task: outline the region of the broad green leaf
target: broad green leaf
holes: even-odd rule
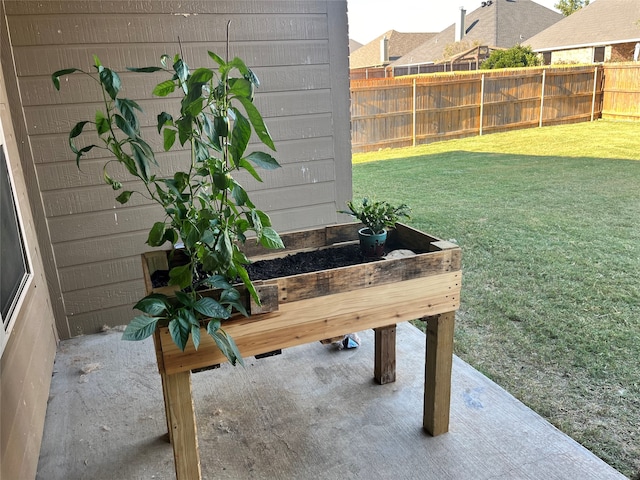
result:
[[[231,156],[234,167],[238,165],[243,156],[251,136],[251,126],[248,120],[236,109],[231,109],[235,112],[236,119],[234,123],[232,134],[231,143],[229,147],[229,152]]]
[[[236,265],[238,275],[249,292],[251,296],[258,305],[260,304],[260,299],[255,287],[251,281],[249,277],[248,273],[246,269],[240,265]]]
[[[191,324],[191,335],[195,350],[199,349],[200,339],[200,326],[197,322],[196,324]]]
[[[188,83],[190,87],[197,83],[204,84],[208,83],[213,77],[213,73],[210,69],[206,68],[198,68],[192,73],[188,80]]]
[[[172,228],[167,228],[164,233],[162,241],[162,243],[168,242],[173,245],[177,242],[179,237],[176,231]]]
[[[184,117],[179,119],[175,122],[178,129],[178,135],[179,141],[182,146],[187,142],[192,133],[192,128],[191,117]]]
[[[76,156],[76,163],[79,169],[79,163],[82,156],[86,153],[93,149],[97,145],[88,145],[77,151]]]
[[[119,92],[121,86],[121,82],[120,78],[116,72],[108,68],[104,68],[99,71],[99,77],[102,84],[105,90],[112,99],[115,100]]]
[[[157,125],[158,133],[160,133],[163,126],[173,126],[173,118],[169,113],[165,112],[161,112],[157,117]]]
[[[233,255],[233,248],[231,240],[229,236],[229,231],[224,230],[219,237],[218,242],[216,245],[216,251],[218,254],[221,262],[221,266],[225,271],[231,263]]]
[[[273,228],[269,227],[264,227],[261,232],[260,243],[263,247],[271,249],[281,249],[285,248],[285,247],[279,235]]]
[[[229,93],[235,96],[240,96],[250,98],[252,93],[252,88],[251,83],[247,80],[243,78],[234,78],[229,80]]]
[[[223,59],[213,52],[209,51],[208,50],[208,55],[220,66],[222,66],[226,64],[226,63]]]
[[[152,92],[152,94],[156,96],[163,97],[167,96],[175,91],[176,85],[173,80],[166,80],[156,85]]]
[[[165,128],[163,132],[163,146],[165,151],[166,151],[170,150],[173,145],[174,145],[176,138],[177,131],[173,129],[167,128]]]
[[[156,316],[161,315],[168,310],[168,298],[166,295],[158,294],[150,294],[139,301],[133,308],[141,311],[149,315]]]
[[[238,164],[238,168],[242,168],[246,170],[247,172],[251,174],[251,176],[259,182],[262,182],[262,179],[253,166],[245,159],[247,158],[242,158]]]
[[[180,291],[176,291],[175,294],[178,301],[183,305],[189,308],[193,308],[195,303],[194,299],[189,295],[186,293]]]
[[[250,71],[248,67],[246,65],[243,60],[238,57],[234,57],[229,63],[228,65],[233,68],[236,68],[243,76],[248,74]]]
[[[99,136],[109,131],[110,125],[108,120],[102,111],[97,110],[95,115],[95,119],[96,129]]]
[[[116,200],[121,204],[126,204],[129,200],[131,196],[134,192],[130,191],[123,191],[121,194],[116,197]]]
[[[116,106],[123,116],[132,127],[135,131],[139,131],[139,123],[136,114],[134,110],[143,111],[140,107],[135,101],[127,99],[122,99],[118,98],[114,101]]]
[[[179,316],[170,321],[168,327],[172,338],[175,344],[183,351],[184,351],[188,340],[191,329],[191,323],[186,319]]]
[[[253,152],[245,157],[245,158],[250,161],[257,166],[264,169],[268,170],[272,170],[280,168],[280,164],[273,157],[267,153],[263,152]]]
[[[160,67],[154,66],[151,66],[147,67],[138,67],[140,68],[132,67],[127,67],[125,68],[129,71],[140,73],[149,73],[156,72],[162,70],[164,70]]]
[[[257,135],[262,142],[273,151],[276,150],[272,139],[260,113],[249,99],[241,97],[237,97],[238,101],[243,105],[251,123]]]
[[[203,283],[212,287],[227,290],[231,288],[231,284],[227,281],[225,277],[221,275],[213,275],[206,279]]]
[[[140,315],[133,318],[130,323],[126,327],[122,337],[123,340],[136,341],[144,340],[153,334],[160,318],[156,317],[152,317],[145,315]]]
[[[95,67],[99,69],[102,67],[102,64],[98,56],[94,54],[93,53],[93,58]]]
[[[183,88],[185,86],[189,73],[188,67],[184,61],[178,56],[176,56],[176,59],[173,65],[174,70],[179,78],[183,84]],[[184,92],[187,93],[187,91]]]
[[[207,328],[208,333],[214,340],[221,351],[234,367],[237,363],[244,365],[241,355],[235,343],[219,326],[220,325],[210,321]]]
[[[234,182],[234,185],[232,189],[232,195],[237,206],[243,206],[249,203],[251,208],[251,205],[248,194],[244,188],[238,184]]]
[[[91,123],[88,121],[83,121],[76,123],[72,129],[69,134],[69,139],[75,138],[79,136],[82,132],[84,128],[87,123]],[[74,150],[74,153],[76,153],[76,150]]]
[[[194,305],[194,309],[203,315],[207,317],[212,318],[227,319],[230,315],[227,309],[222,306],[222,305],[212,298],[208,297],[205,297],[198,300]]]
[[[154,247],[162,245],[163,241],[162,241],[164,233],[165,227],[165,222],[155,222],[149,233],[148,238],[146,243],[151,246]]]
[[[136,142],[132,142],[130,143],[132,150],[134,159],[136,161],[141,178],[146,182],[148,182],[150,170],[149,160],[145,152],[141,146]]]
[[[186,265],[175,267],[170,270],[169,275],[170,279],[169,281],[169,285],[177,285],[183,288],[189,287],[192,283],[192,275],[190,263]]]
[[[137,135],[137,130],[135,129],[135,125],[130,124],[125,118],[118,114],[114,115],[115,122],[118,128],[126,135],[131,139],[136,139]]]
[[[78,71],[82,73],[82,70],[75,68],[71,68],[67,69],[59,70],[53,73],[51,77],[56,90],[60,90],[60,83],[59,78],[62,76],[68,75]]]

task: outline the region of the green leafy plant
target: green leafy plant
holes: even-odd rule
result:
[[[404,204],[394,206],[385,201],[372,201],[366,196],[359,205],[352,200],[346,203],[349,210],[339,211],[339,213],[349,214],[364,224],[364,226],[370,230],[372,234],[377,234],[381,233],[387,228],[393,228],[399,219],[410,219],[411,208]]]
[[[542,62],[536,53],[532,51],[531,47],[526,46],[517,45],[513,47],[505,50],[494,50],[488,58],[481,64],[480,69],[484,70],[491,69],[512,68],[532,66],[540,66]]]
[[[94,56],[96,72],[90,73],[73,67],[52,73],[53,84],[59,90],[61,77],[72,74],[84,74],[95,80],[101,88],[103,108],[96,111],[94,119],[77,122],[69,134],[69,144],[79,168],[81,159],[93,149],[105,149],[111,158],[103,167],[104,181],[120,192],[116,200],[125,205],[133,194],[139,194],[164,208],[165,220],[152,225],[146,243],[152,247],[180,244],[187,261],[170,269],[168,284],[178,286],[174,296],[153,293],[140,300],[134,307],[145,314],[134,317],[122,335],[125,340],[141,340],[150,336],[159,325],[167,325],[175,343],[184,351],[190,336],[196,349],[200,346],[200,322],[207,322],[207,331],[232,364],[243,362],[234,340],[223,331],[222,322],[230,317],[234,310],[248,315],[239,289],[234,286],[238,278],[258,305],[260,300],[244,266],[250,262],[240,248],[251,234],[266,248],[284,248],[267,214],[255,207],[245,189],[232,175],[242,169],[258,181],[262,181],[255,167],[271,170],[280,166],[270,154],[259,151],[245,153],[253,132],[267,148],[275,151],[275,146],[261,115],[253,103],[255,87],[259,86],[259,80],[241,59],[224,60],[213,52],[208,52],[216,67],[191,70],[180,55],[161,57],[161,67],[128,68],[129,71],[142,73],[167,72],[170,77],[155,86],[152,94],[159,97],[179,96],[179,112],[175,117],[164,111],[157,116],[157,132],[162,136],[164,151],[180,147],[190,151],[190,164],[167,179],[153,173],[153,167],[158,165],[151,147],[141,136],[138,112],[142,111],[137,102],[120,96],[121,80],[116,71],[106,67]],[[122,165],[130,175],[145,187],[137,191],[123,189],[122,183],[111,176],[108,170],[113,162]],[[92,127],[100,141],[80,147],[76,141],[87,127]],[[214,297],[201,295],[202,288],[215,288],[219,294]]]

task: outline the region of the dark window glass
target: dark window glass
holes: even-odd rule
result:
[[[0,145],[0,241],[0,310],[5,330],[9,323],[12,310],[17,299],[30,273],[23,239],[19,221],[6,159],[4,153],[4,146]]]

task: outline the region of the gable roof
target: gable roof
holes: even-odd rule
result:
[[[351,39],[349,39],[349,52],[352,53],[363,46],[364,45],[360,43],[355,40]]]
[[[527,39],[563,19],[563,15],[530,0],[493,0],[490,5],[479,8],[466,15],[465,22],[466,33],[463,39],[469,48],[476,44],[494,47],[509,48],[522,43]],[[445,49],[456,42],[455,31],[455,23],[391,64],[395,65],[405,65],[421,63],[434,63],[445,59]]]
[[[640,18],[640,2],[636,0],[597,0],[529,39],[526,43],[535,51],[539,52],[598,45],[607,45],[640,41],[640,27],[636,23]]]
[[[383,65],[380,56],[380,42],[386,36],[388,40],[389,56],[390,63],[423,43],[436,34],[434,33],[404,33],[393,30],[389,30],[370,42],[354,51],[351,52],[349,60],[350,68],[357,68],[374,67]]]

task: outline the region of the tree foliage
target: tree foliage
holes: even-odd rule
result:
[[[494,69],[520,67],[533,66],[537,66],[541,65],[541,61],[537,55],[527,46],[518,45],[506,50],[494,50],[489,57],[481,64],[480,69]]]
[[[564,16],[568,16],[586,6],[590,4],[590,0],[559,0],[557,4],[554,4],[554,8],[558,9]]]

